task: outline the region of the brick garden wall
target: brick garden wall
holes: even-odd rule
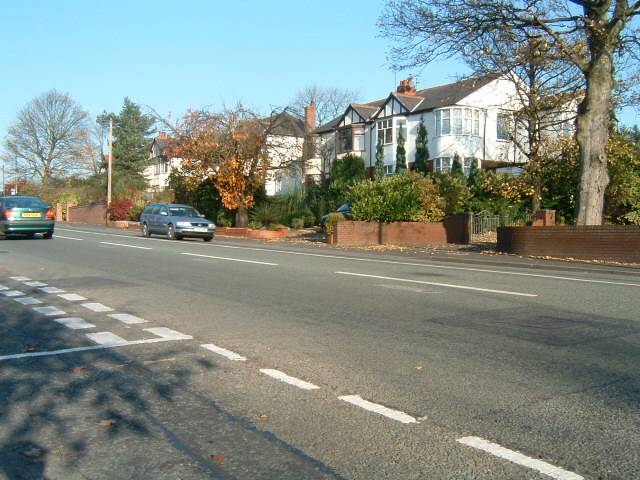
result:
[[[468,244],[470,240],[470,218],[468,214],[461,214],[446,219],[441,222],[397,222],[387,223],[352,221],[344,221],[336,223],[336,232],[332,243],[347,246],[386,244],[403,245],[440,244],[453,243]]]
[[[104,225],[106,221],[106,211],[107,209],[106,204],[98,204],[82,207],[73,207],[69,206],[67,209],[67,214],[66,221],[72,223],[82,223],[98,225]]]
[[[499,227],[497,234],[497,251],[525,255],[563,257],[582,259],[608,260],[640,263],[640,226],[605,225],[607,226],[564,226],[542,227]]]

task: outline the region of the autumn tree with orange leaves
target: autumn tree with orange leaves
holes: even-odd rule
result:
[[[188,181],[199,182],[207,178],[213,179],[226,209],[236,212],[236,226],[246,226],[248,222],[248,209],[254,205],[254,192],[264,184],[269,165],[268,154],[268,129],[263,120],[241,106],[234,109],[227,109],[220,113],[212,113],[204,110],[190,111],[178,122],[169,128],[174,132],[169,143],[169,156],[182,158],[182,171]]]

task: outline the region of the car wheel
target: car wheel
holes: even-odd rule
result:
[[[53,237],[53,231],[49,232],[47,232],[43,233],[43,238],[46,239],[52,239]]]
[[[208,236],[210,237],[205,237],[203,238],[204,242],[211,242],[213,238],[213,236]]]
[[[141,227],[141,230],[142,236],[146,237],[150,237],[150,231],[148,225],[145,223],[143,223]]]
[[[167,237],[171,240],[180,240],[181,238],[182,237],[176,234],[174,226],[171,224],[169,224],[167,228]]]

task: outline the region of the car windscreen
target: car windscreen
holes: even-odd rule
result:
[[[169,212],[171,216],[182,217],[199,217],[199,213],[194,208],[188,207],[170,207]]]
[[[4,209],[21,208],[46,208],[49,206],[41,200],[37,198],[10,198],[4,200]]]

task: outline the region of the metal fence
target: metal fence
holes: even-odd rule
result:
[[[472,213],[472,241],[476,240],[480,237],[484,237],[489,241],[495,241],[491,235],[496,233],[498,227],[505,226],[513,226],[524,225],[534,219],[534,214],[529,212],[513,214],[509,213],[505,214],[496,214],[486,211]]]

